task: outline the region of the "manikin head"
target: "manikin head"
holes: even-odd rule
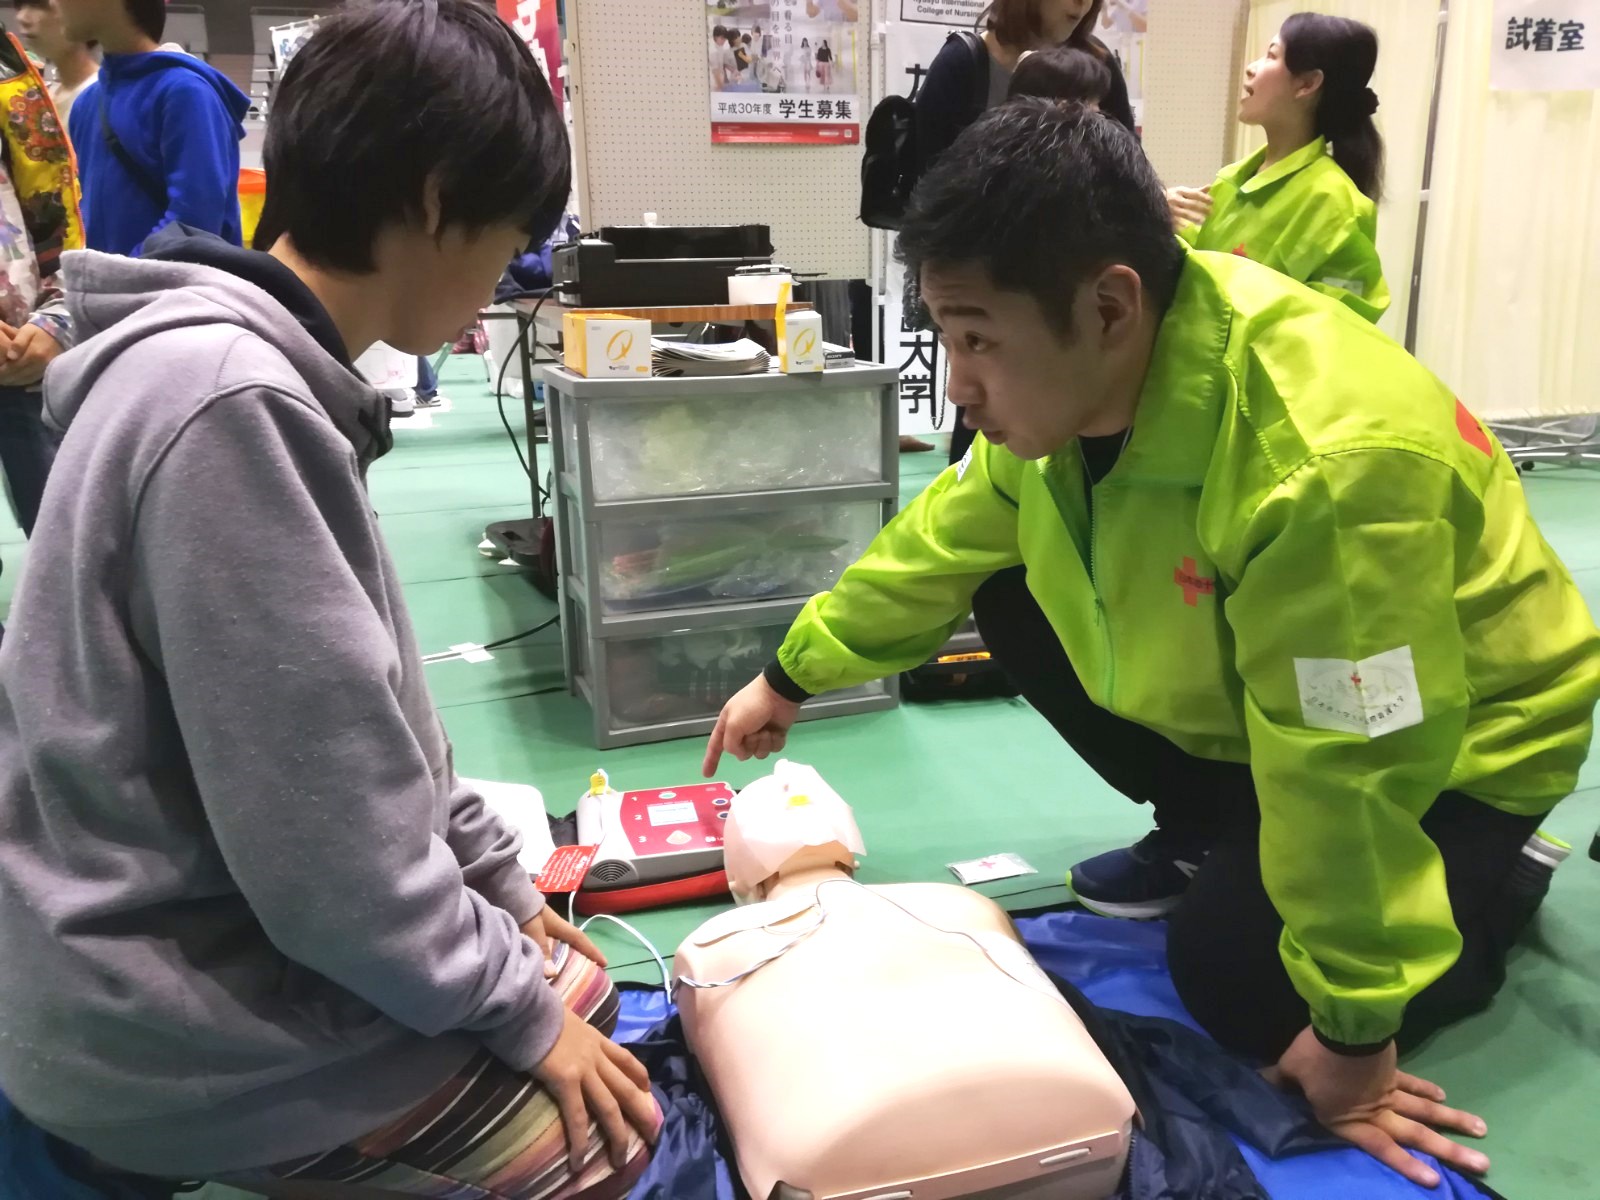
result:
[[[734,799],[724,834],[724,856],[731,892],[740,904],[767,899],[783,878],[801,873],[837,868],[848,875],[854,872],[856,856],[866,852],[850,807],[808,766],[780,759],[772,774],[750,784]]]

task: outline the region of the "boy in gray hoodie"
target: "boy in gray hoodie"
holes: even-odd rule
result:
[[[67,290],[83,343],[50,369],[45,417],[66,432],[0,662],[0,1091],[38,1125],[115,1166],[159,1178],[226,1178],[274,1195],[345,1195],[352,1179],[380,1193],[622,1196],[645,1163],[660,1118],[639,1063],[595,1029],[616,1006],[592,943],[547,909],[516,861],[520,839],[456,778],[400,590],[365,490],[365,469],[390,446],[386,403],[354,373],[350,361],[378,339],[412,353],[431,352],[470,322],[510,257],[549,236],[569,195],[569,145],[547,85],[523,43],[477,0],[392,1],[331,16],[291,63],[274,106],[264,157],[271,183],[257,254],[176,225],[149,239],[144,261],[85,252],[67,258]],[[247,532],[243,554],[216,553],[221,531]]]

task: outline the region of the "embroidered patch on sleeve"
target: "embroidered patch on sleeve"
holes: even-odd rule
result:
[[[1421,723],[1425,717],[1410,646],[1402,646],[1357,662],[1342,659],[1296,658],[1294,662],[1303,716],[1307,727],[1357,734],[1374,739]]]

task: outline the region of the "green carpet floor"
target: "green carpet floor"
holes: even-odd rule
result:
[[[855,808],[868,848],[862,876],[867,882],[949,879],[946,863],[1000,851],[1019,852],[1039,874],[984,888],[1014,910],[1065,901],[1064,871],[1076,859],[1132,840],[1148,829],[1149,813],[1112,793],[1022,702],[979,701],[907,707],[888,713],[821,721],[798,728],[787,753],[816,766]],[[1515,954],[1512,978],[1491,1011],[1439,1036],[1410,1059],[1409,1068],[1445,1086],[1453,1103],[1480,1112],[1489,1123],[1494,1185],[1511,1200],[1591,1200],[1597,1190],[1589,1149],[1600,1101],[1600,867],[1583,856],[1600,822],[1600,760],[1584,771],[1584,790],[1559,807],[1548,826],[1579,848],[1559,874],[1537,929]],[[556,612],[520,572],[479,556],[476,546],[488,522],[528,515],[529,493],[476,360],[448,363],[443,378],[451,409],[396,424],[396,449],[372,471],[371,492],[403,580],[424,654],[464,642],[486,643],[532,627]],[[693,740],[600,753],[592,749],[588,708],[564,692],[538,694],[563,682],[558,630],[551,629],[477,664],[450,662],[430,666],[428,677],[464,775],[531,783],[542,789],[552,812],[569,812],[596,765],[624,789],[669,786],[697,779],[703,744]],[[1540,469],[1528,477],[1528,491],[1544,532],[1577,576],[1593,609],[1600,612],[1600,474]],[[666,954],[717,905],[644,913],[635,923]],[[660,977],[644,950],[606,925],[593,930],[622,978],[650,981]],[[0,604],[7,603],[25,550],[15,529],[0,530]],[[938,472],[940,455],[904,457],[902,496],[912,497]],[[726,761],[721,777],[740,787],[762,772],[761,766]],[[520,432],[520,402],[507,407]],[[212,1200],[240,1194],[212,1187]]]
[[[1062,880],[1072,861],[1143,835],[1149,814],[1112,792],[1019,700],[903,706],[895,712],[823,721],[798,727],[787,753],[818,768],[855,808],[867,846],[864,880],[949,879],[946,863],[1002,850],[1022,854],[1040,874],[983,888],[1016,910],[1067,900]],[[1589,1200],[1597,1191],[1587,1154],[1600,1099],[1600,867],[1583,856],[1600,820],[1600,756],[1584,771],[1585,790],[1559,807],[1549,826],[1579,848],[1559,875],[1537,930],[1516,953],[1512,979],[1491,1011],[1435,1038],[1408,1065],[1488,1120],[1494,1184],[1512,1200]],[[474,364],[461,364],[447,383],[455,408],[422,430],[398,427],[396,451],[374,471],[372,492],[401,571],[425,653],[464,641],[486,642],[531,627],[555,612],[520,573],[476,556],[474,544],[485,521],[525,515],[528,490]],[[554,628],[484,664],[445,663],[430,668],[429,677],[464,773],[539,785],[552,811],[570,812],[595,765],[604,766],[620,788],[668,786],[697,778],[703,743],[691,740],[599,753],[591,747],[587,706],[565,694],[530,695],[562,682],[559,644]],[[1600,474],[1540,469],[1527,476],[1530,497],[1545,534],[1576,574],[1593,610],[1600,612]],[[666,954],[716,906],[697,906],[640,915],[635,923]],[[602,923],[593,930],[623,979],[655,980],[657,968],[633,942]],[[941,455],[902,457],[903,498],[910,499],[938,472]],[[739,787],[762,772],[762,767],[725,761],[720,777]]]

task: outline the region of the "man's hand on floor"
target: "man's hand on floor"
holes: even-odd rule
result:
[[[1323,1045],[1309,1026],[1301,1033],[1276,1065],[1263,1073],[1275,1084],[1303,1092],[1321,1124],[1411,1181],[1429,1189],[1440,1185],[1439,1175],[1409,1151],[1422,1151],[1463,1172],[1483,1175],[1489,1168],[1488,1157],[1443,1136],[1438,1129],[1480,1138],[1487,1133],[1485,1123],[1475,1115],[1446,1107],[1442,1088],[1399,1071],[1393,1042],[1379,1053],[1356,1057],[1341,1055]]]
[[[3,357],[0,361],[0,385],[19,387],[30,387],[40,382],[49,363],[63,352],[63,348],[52,335],[40,326],[27,323],[17,330],[0,322],[0,336],[4,337],[6,344]]]

